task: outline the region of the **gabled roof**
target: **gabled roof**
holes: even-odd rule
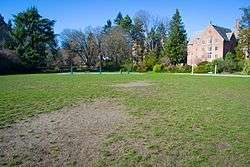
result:
[[[212,25],[214,28],[220,35],[224,40],[229,41],[230,41],[230,39],[233,33],[232,32],[230,29],[226,28],[213,25]]]

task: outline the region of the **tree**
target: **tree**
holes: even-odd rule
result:
[[[130,15],[127,15],[121,20],[119,25],[127,32],[131,32],[132,27],[133,25],[132,26],[132,21],[130,17],[128,16]]]
[[[144,31],[146,35],[147,36],[149,32],[150,26],[151,15],[149,14],[150,13],[144,10],[140,10],[135,13],[135,18],[140,19],[140,20],[142,23]]]
[[[71,30],[67,29],[62,32],[61,37],[62,41],[62,45],[63,49],[67,50],[71,56],[69,62],[72,63],[73,63],[73,59],[78,56],[79,57],[80,57],[83,63],[84,64],[88,67],[94,66],[96,63],[98,59],[99,51],[97,39],[93,31],[91,30],[87,30],[87,32],[85,33],[80,30]]]
[[[239,38],[239,45],[238,47],[245,52],[246,56],[246,57],[250,57],[250,6],[249,6],[245,8],[241,8],[242,13],[240,29]]]
[[[237,69],[236,55],[234,53],[230,52],[228,52],[225,56],[225,62],[224,60],[225,65],[224,66],[224,70],[225,72],[229,72],[231,73],[235,70]]]
[[[172,19],[170,22],[169,36],[165,42],[164,48],[164,52],[165,56],[169,57],[171,63],[175,65],[179,63],[186,63],[187,51],[187,37],[185,29],[179,12],[177,8],[176,12],[172,18]]]
[[[143,61],[143,57],[145,49],[145,44],[144,46],[145,40],[145,35],[144,33],[145,31],[143,27],[143,23],[141,19],[139,17],[135,17],[134,20],[134,25],[132,29],[131,36],[132,34],[133,44],[133,57],[135,62],[138,63]]]
[[[9,38],[9,34],[10,28],[6,22],[5,23],[4,18],[0,13],[0,49],[1,49],[5,46],[6,42]]]
[[[108,31],[112,26],[112,24],[111,20],[108,20],[106,24],[103,28],[104,33]]]
[[[104,56],[104,59],[106,64],[110,64],[112,67],[113,68],[120,68],[131,56],[131,39],[130,34],[125,31],[124,30],[124,29],[119,26],[114,26],[116,27],[112,27],[109,32],[105,33],[103,37],[102,38],[102,43],[101,41],[102,47],[102,52]]]
[[[30,7],[25,12],[21,12],[14,16],[14,25],[12,35],[17,44],[15,47],[16,52],[26,66],[34,69],[41,66],[44,66],[46,61],[47,50],[56,49],[57,45],[55,38],[56,36],[53,29],[54,27],[55,21],[44,18],[40,15],[35,7]]]
[[[121,25],[120,24],[123,19],[122,13],[120,12],[119,12],[115,20],[114,19],[114,23],[117,25]]]
[[[250,6],[247,7],[239,9],[242,11],[242,15],[240,23],[242,29],[243,28],[250,28]]]

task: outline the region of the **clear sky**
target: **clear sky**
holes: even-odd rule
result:
[[[233,28],[236,19],[240,17],[240,13],[239,8],[250,5],[250,0],[0,0],[0,13],[4,16],[6,21],[12,18],[12,15],[25,9],[33,5],[37,7],[42,16],[56,20],[55,29],[55,33],[60,34],[64,28],[83,29],[88,26],[103,26],[107,19],[114,19],[119,11],[120,11],[124,14],[134,15],[137,10],[145,10],[154,15],[171,18],[177,7],[180,11],[189,37],[194,32],[202,30],[211,20],[213,24],[230,28]]]

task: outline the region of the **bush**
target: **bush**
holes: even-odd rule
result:
[[[162,65],[158,64],[156,64],[155,66],[154,64],[153,71],[158,73],[161,72],[162,72]]]
[[[143,62],[139,62],[141,63],[134,65],[134,70],[138,72],[146,72],[147,70],[147,68]]]
[[[250,75],[250,60],[245,60],[243,71],[244,74],[249,75]]]
[[[191,73],[192,67],[188,65],[177,64],[176,66],[172,65],[164,66],[164,72],[175,73]]]
[[[217,59],[216,59],[211,62],[213,63],[210,63],[210,72],[211,70],[214,74],[214,70],[216,64],[217,66],[217,73],[222,73],[224,70],[225,63],[223,59],[221,58]]]
[[[225,72],[234,73],[232,72],[236,71],[237,67],[236,57],[235,54],[234,54],[230,52],[228,52],[225,56],[225,61],[224,70]]]
[[[157,63],[157,55],[155,51],[153,50],[150,51],[146,54],[144,59],[143,62],[146,71],[151,71],[156,63]]]
[[[208,73],[212,71],[211,68],[211,63],[210,63],[206,61],[205,62],[201,62],[199,65],[194,68],[194,72],[197,73]]]
[[[26,70],[26,69],[22,64],[21,60],[19,58],[15,53],[14,51],[6,50],[0,50],[0,74],[4,74],[17,73],[25,72]]]

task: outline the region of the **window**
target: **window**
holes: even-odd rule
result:
[[[210,47],[209,46],[208,51],[212,51],[212,47]]]
[[[206,41],[202,40],[202,44],[205,44],[205,42]]]
[[[212,38],[211,36],[208,40],[208,43],[211,44],[212,42]]]
[[[208,52],[208,58],[211,58],[212,57],[212,53],[210,52]]]
[[[218,48],[219,47],[215,46],[215,50],[218,50]]]
[[[218,57],[217,53],[216,55],[215,53],[215,59],[219,58]]]

